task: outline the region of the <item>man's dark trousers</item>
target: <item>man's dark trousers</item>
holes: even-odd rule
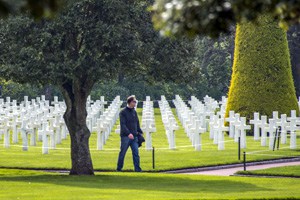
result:
[[[141,172],[140,164],[140,160],[138,148],[138,140],[135,136],[133,140],[131,139],[127,136],[122,136],[121,139],[121,149],[119,155],[117,167],[117,171],[121,171],[123,167],[124,163],[124,159],[129,146],[131,147],[133,160],[134,166],[136,172]]]

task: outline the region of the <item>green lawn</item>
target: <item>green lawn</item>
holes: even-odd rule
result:
[[[260,170],[246,171],[242,171],[238,172],[238,174],[253,175],[257,175],[274,176],[280,176],[295,177],[299,177],[300,179],[300,166],[288,166],[284,167],[278,167],[266,169]]]
[[[0,199],[26,199],[30,200],[39,199],[57,199],[61,200],[66,199],[120,199],[125,200],[140,199],[144,200],[151,199],[159,200],[160,199],[211,199],[215,198],[222,199],[258,199],[275,198],[279,199],[290,198],[300,198],[300,183],[298,179],[283,178],[277,181],[272,178],[256,178],[234,177],[219,177],[211,176],[158,174],[152,173],[97,173],[96,176],[74,176],[62,175],[51,173],[21,170],[14,170],[0,169],[0,183],[1,187],[0,194]]]
[[[168,143],[164,127],[161,120],[161,115],[159,109],[155,109],[157,132],[153,134],[153,145],[156,149],[156,170],[163,170],[185,168],[236,163],[242,162],[237,159],[237,143],[234,143],[231,138],[226,137],[225,151],[217,151],[217,145],[212,144],[212,140],[209,139],[209,133],[202,134],[202,151],[196,151],[191,147],[191,143],[181,127],[176,133],[176,144],[179,149],[173,150],[168,150]],[[58,145],[56,150],[50,150],[50,155],[42,155],[40,142],[37,147],[29,147],[29,151],[24,152],[20,146],[13,146],[6,150],[1,144],[0,149],[0,167],[5,168],[45,168],[70,169],[70,139],[63,141],[62,145]],[[103,151],[96,151],[96,134],[92,134],[90,141],[90,145],[94,168],[97,170],[115,170],[120,140],[119,135],[113,132],[112,133]],[[288,148],[289,144],[281,146],[285,149],[275,152],[269,151],[263,152],[264,155],[247,155],[247,161],[271,159],[293,156],[300,156],[299,150],[291,150]],[[143,146],[140,150],[141,162],[141,166],[144,171],[152,171],[152,151],[145,151]],[[268,147],[260,147],[260,141],[254,141],[252,137],[247,137],[247,152],[254,151],[268,150]],[[129,170],[133,169],[131,151],[129,150],[126,157],[124,169]],[[137,109],[140,116],[142,109]],[[298,137],[298,144],[300,144],[300,138]],[[1,139],[0,143],[4,143]],[[16,145],[21,145],[21,142]]]

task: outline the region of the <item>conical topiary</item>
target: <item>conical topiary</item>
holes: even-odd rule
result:
[[[272,116],[272,111],[277,111],[282,114],[290,114],[290,110],[298,110],[297,100],[292,76],[291,65],[286,32],[278,27],[277,23],[270,15],[263,15],[258,18],[257,22],[244,22],[237,25],[236,33],[234,59],[232,77],[228,97],[228,102],[226,116],[227,117],[230,110],[234,111],[249,119],[253,117],[253,112],[258,112],[263,115]]]

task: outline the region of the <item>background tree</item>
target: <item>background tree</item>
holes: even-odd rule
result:
[[[158,33],[153,30],[150,18],[149,17],[147,28],[155,33],[149,41],[143,43],[142,51],[148,48],[146,57],[144,57],[144,61],[139,63],[146,66],[152,64],[161,73],[154,73],[150,76],[146,70],[141,72],[140,70],[127,75],[118,71],[118,77],[109,81],[100,82],[95,85],[91,93],[92,99],[96,100],[100,96],[104,96],[108,100],[113,100],[116,95],[120,95],[124,101],[128,95],[135,94],[139,99],[143,99],[147,96],[151,96],[151,99],[160,99],[161,95],[165,95],[169,99],[173,99],[175,94],[178,94],[185,99],[189,99],[192,94],[200,99],[207,95],[220,100],[222,96],[227,95],[230,79],[233,56],[234,40],[234,32],[229,37],[223,36],[216,40],[210,39],[206,37],[198,37],[194,40],[180,39],[172,39],[160,37]],[[62,97],[58,89],[54,86],[49,85],[44,87],[32,85],[15,83],[10,81],[3,85],[3,97],[9,96],[13,99],[22,100],[24,95],[34,98],[34,97],[47,94],[45,99],[52,100],[54,95],[62,99]],[[167,77],[163,78],[163,73],[167,73],[170,67],[174,67],[180,76],[177,75],[177,79],[168,73],[172,80]],[[172,55],[172,65],[163,60],[167,60],[169,55]],[[122,80],[120,83],[119,74],[122,74]],[[186,78],[180,78],[181,76]]]
[[[232,25],[238,23],[236,36],[233,73],[228,98],[227,115],[229,110],[234,110],[249,118],[254,111],[259,111],[270,116],[271,111],[278,110],[282,113],[289,113],[291,109],[297,110],[295,91],[291,74],[290,66],[290,60],[285,33],[276,27],[276,21],[282,27],[287,29],[290,24],[294,24],[300,22],[300,4],[296,1],[283,1],[279,0],[263,1],[240,1],[224,0],[220,1],[212,0],[205,1],[195,0],[190,1],[176,0],[157,0],[153,7],[154,15],[153,19],[157,28],[165,35],[178,35],[176,36],[188,35],[192,36],[199,35],[209,35],[212,37],[218,37],[222,32],[229,33]],[[266,106],[266,93],[272,98],[271,103]],[[265,94],[261,96],[254,96],[255,92]],[[257,70],[257,66],[261,66],[262,70]],[[279,94],[273,98],[276,93],[275,87]],[[276,75],[281,78],[273,79]],[[260,17],[263,15],[268,16],[267,18]],[[263,60],[268,61],[264,63],[259,62]],[[277,46],[283,47],[277,50]],[[248,20],[253,21],[246,24]],[[255,101],[251,98],[257,97]],[[279,76],[278,72],[282,72]]]
[[[0,0],[0,16],[5,17],[9,14],[14,13],[25,12],[29,12],[31,16],[35,17],[33,18],[51,17],[57,12],[59,8],[63,6],[65,4],[66,0]]]
[[[233,57],[234,39],[234,34],[227,36],[221,36],[216,40],[211,39],[204,37],[198,41],[202,43],[203,48],[198,48],[204,52],[200,52],[197,56],[197,60],[201,63],[199,63],[200,67],[200,76],[194,83],[193,87],[197,87],[199,81],[205,84],[205,88],[204,92],[202,96],[209,95],[221,101],[222,96],[226,96],[228,91],[230,78],[231,74],[231,69]],[[204,89],[203,88],[199,88],[199,92]]]
[[[67,107],[64,117],[65,121],[70,133],[71,141],[71,153],[72,167],[70,174],[78,175],[83,174],[93,174],[93,167],[89,149],[89,141],[90,133],[86,125],[86,100],[96,82],[108,80],[115,75],[118,68],[120,66],[125,55],[128,60],[135,62],[135,57],[138,47],[135,33],[131,28],[131,22],[135,22],[130,13],[129,5],[124,1],[115,0],[105,1],[98,1],[86,0],[70,4],[53,21],[43,20],[39,22],[35,22],[29,18],[23,16],[11,17],[7,21],[3,21],[1,26],[2,30],[1,57],[2,64],[1,69],[1,74],[6,78],[22,83],[30,82],[44,85],[51,83],[57,85],[60,89],[64,97]]]
[[[291,57],[292,70],[295,88],[296,88],[296,94],[299,98],[300,94],[300,59],[299,54],[300,56],[300,26],[299,24],[297,25],[291,26],[287,34],[288,38],[289,46]]]
[[[193,55],[192,48],[187,46],[179,47],[188,44],[176,42],[168,42],[169,38],[158,42],[170,49],[164,55],[174,52],[170,56],[174,61],[164,56],[160,61],[167,69],[162,69],[155,65],[158,56],[152,56],[159,47],[155,47],[156,41],[153,41],[152,34],[159,36],[155,31],[148,32],[152,20],[145,9],[148,5],[143,1],[107,0],[85,0],[83,1],[70,1],[61,12],[52,20],[41,19],[37,22],[28,17],[16,15],[1,21],[0,52],[0,58],[1,62],[0,73],[2,77],[20,83],[28,83],[40,85],[56,85],[62,93],[67,106],[64,118],[71,136],[71,152],[72,168],[69,174],[76,175],[88,175],[94,173],[89,148],[89,138],[91,134],[86,125],[86,101],[96,83],[105,83],[119,79],[121,74],[127,77],[132,76],[131,84],[138,77],[151,80],[158,79],[163,80],[168,79],[180,81],[180,75],[172,78],[173,74],[184,74],[186,78],[190,71],[185,70],[188,65],[181,61],[175,56],[176,52],[182,52],[181,56]],[[173,70],[169,77],[163,74],[169,69]],[[161,74],[154,74],[156,70],[160,70]],[[146,22],[140,20],[149,17]]]
[[[160,29],[162,34],[169,35],[178,35],[176,36],[188,35],[192,36],[197,35],[208,35],[212,37],[216,37],[220,35],[220,33],[230,33],[232,25],[247,20],[254,20],[263,13],[268,13],[278,20],[280,26],[287,29],[289,25],[300,23],[300,5],[298,1],[294,0],[290,1],[282,0],[258,0],[254,1],[248,0],[208,0],[204,1],[200,0],[192,0],[188,1],[182,0],[156,0],[152,8],[154,14],[153,18],[156,28]]]
[[[173,98],[174,93],[179,94],[185,98],[189,98],[190,94],[201,98],[207,94],[215,98],[220,99],[222,95],[226,95],[228,89],[230,77],[222,72],[224,70],[231,72],[231,66],[226,64],[233,61],[234,36],[231,32],[232,28],[229,28],[230,32],[229,37],[222,36],[215,41],[211,40],[206,37],[198,37],[195,43],[196,55],[193,61],[194,64],[199,71],[197,81],[192,81],[192,83],[178,84],[163,80],[160,83],[151,81],[144,82],[146,75],[136,77],[133,84],[129,82],[133,75],[125,75],[119,69],[120,81],[113,81],[103,84],[99,83],[93,88],[92,97],[97,98],[100,94],[105,94],[106,98],[113,100],[115,95],[119,94],[124,98],[129,94],[136,94],[143,99],[145,93],[158,100],[163,93],[169,98]],[[61,97],[58,90],[54,86],[46,87],[50,89],[37,89],[33,86],[21,85],[10,81],[2,86],[2,95],[11,97],[19,100],[23,99],[24,94],[28,95],[32,98],[39,95],[47,93],[47,99],[50,99],[53,95],[57,95]],[[143,41],[142,43],[144,50],[147,50],[147,55],[144,55],[144,60],[154,62],[152,54],[156,41],[164,40],[158,36],[157,32],[153,31],[152,24],[149,20],[151,16],[150,13],[140,12],[140,19],[136,26],[141,33]],[[299,72],[299,53],[298,49],[299,39],[299,35],[297,25],[290,27],[288,35],[292,66],[294,80],[298,97],[300,95]],[[244,2],[239,1],[245,6],[251,2],[252,6],[245,8],[249,10],[255,6],[259,7],[267,2],[254,1]],[[145,5],[138,8],[144,11],[146,7],[150,5],[154,1],[139,1]],[[19,3],[24,1],[16,0],[6,1],[11,4]],[[222,52],[214,51],[214,46],[221,46]],[[293,1],[288,1],[288,7],[290,11]],[[250,18],[257,10],[251,12],[246,15]],[[168,53],[166,54],[160,57],[166,57]],[[170,42],[175,41],[173,38]],[[209,16],[205,14],[203,17]],[[227,55],[231,54],[231,58]],[[146,63],[144,61],[139,63]],[[246,14],[247,12],[242,13]]]

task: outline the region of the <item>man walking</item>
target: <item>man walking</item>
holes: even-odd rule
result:
[[[117,171],[122,171],[122,170],[124,163],[124,159],[129,146],[131,147],[132,153],[133,158],[134,168],[136,172],[140,172],[142,171],[140,167],[140,160],[138,148],[138,140],[137,135],[143,133],[140,127],[139,121],[135,107],[137,102],[135,96],[129,96],[127,99],[127,107],[124,108],[120,113],[120,126],[121,132],[120,130],[121,142],[120,150],[117,167]]]

